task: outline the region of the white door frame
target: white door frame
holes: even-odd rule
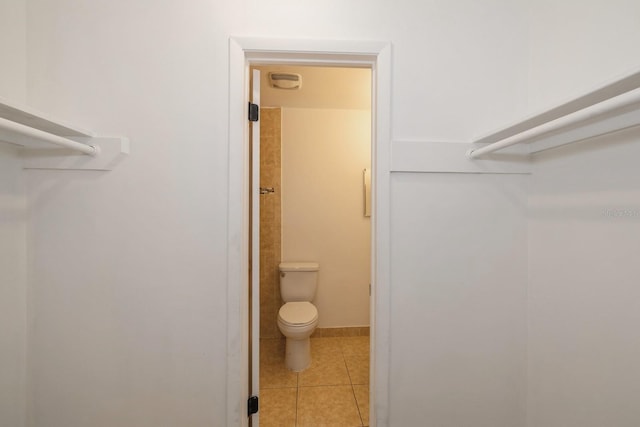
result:
[[[247,418],[249,338],[248,310],[249,262],[249,128],[247,118],[247,108],[249,97],[249,66],[269,63],[328,66],[366,67],[372,70],[372,253],[371,339],[370,426],[384,427],[388,425],[389,406],[390,320],[390,171],[391,147],[391,44],[384,42],[253,38],[231,37],[229,44],[229,129],[228,200],[227,286],[227,426],[248,426]]]

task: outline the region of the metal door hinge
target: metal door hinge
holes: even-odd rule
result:
[[[259,400],[258,396],[250,396],[248,400],[248,416],[250,416],[258,412],[259,408]]]
[[[248,117],[249,121],[256,122],[259,120],[259,106],[250,102],[249,101],[248,113]]]

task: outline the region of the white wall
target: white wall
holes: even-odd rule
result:
[[[523,175],[429,174],[402,174],[392,174],[392,221],[394,229],[392,248],[393,279],[391,357],[391,426],[491,427],[525,426],[526,384],[526,285],[527,257],[526,186],[528,177]]]
[[[536,162],[532,179],[530,205],[529,366],[528,393],[528,422],[531,427],[593,427],[607,425],[626,427],[640,425],[640,415],[637,410],[640,359],[639,332],[640,295],[637,285],[638,270],[637,255],[640,251],[640,172],[634,159],[640,154],[640,134],[636,129],[543,154]],[[531,70],[530,89],[532,106],[543,106],[567,98],[640,66],[637,53],[640,49],[640,4],[635,1],[570,1],[558,2],[537,0],[531,4]]]
[[[90,426],[226,426],[226,188],[227,70],[227,15],[218,18],[212,2],[159,2],[93,1],[29,1],[29,97],[34,106],[103,134],[130,136],[133,152],[111,172],[29,171],[28,187],[31,210],[30,270],[35,324],[31,339],[32,380],[31,425],[53,427]]]
[[[26,195],[21,161],[18,148],[0,141],[0,426],[21,427],[25,425],[26,409],[26,341],[27,322],[26,231]]]
[[[320,263],[319,283],[315,303],[319,312],[319,327],[369,326],[370,240],[370,218],[364,217],[363,169],[371,167],[371,112],[367,110],[354,110],[299,108],[284,108],[282,120],[282,261],[315,261]]]
[[[462,140],[514,118],[523,112],[527,64],[527,15],[524,1],[477,0],[420,2],[356,1],[287,2],[288,13],[282,13],[284,3],[272,0],[228,2],[197,0],[186,6],[183,1],[28,0],[28,99],[34,107],[104,134],[122,134],[132,139],[132,154],[113,171],[107,173],[42,171],[29,173],[31,277],[35,322],[31,343],[33,390],[31,413],[33,426],[226,426],[226,264],[228,89],[228,36],[233,35],[370,40],[387,40],[393,42],[393,137],[401,139]],[[435,326],[464,314],[467,304],[435,316],[415,299],[413,304],[393,305],[391,334],[396,346],[391,357],[394,376],[391,407],[395,426],[422,417],[424,406],[406,403],[423,392],[426,383],[403,378],[408,371],[421,380],[436,369],[443,377],[461,372],[455,357],[469,348],[464,339],[442,348],[440,361],[425,362],[403,350],[415,339],[422,343],[418,353],[423,355],[430,337],[405,323]],[[425,274],[420,235],[445,223],[422,223],[430,192],[425,188],[400,180],[394,182],[394,201],[402,208],[391,223],[393,246],[392,299],[397,302],[417,294],[415,281]],[[510,337],[523,315],[501,305],[499,320],[485,330],[489,341],[501,346],[497,351],[505,367],[492,369],[494,383],[473,382],[482,402],[517,401],[520,383],[514,367],[520,363],[520,342]],[[439,419],[484,426],[498,419],[513,427],[517,410],[500,402],[474,412],[438,415]],[[468,192],[442,175],[413,177],[430,181],[458,199],[458,211],[471,218],[477,203],[462,196]],[[482,251],[498,254],[515,247],[511,239],[488,239]],[[451,251],[440,258],[442,272],[459,269],[459,256]],[[468,371],[479,372],[490,363],[483,359],[469,359]],[[413,239],[406,239],[408,223],[423,224]],[[517,229],[519,210],[508,210],[507,220]],[[455,394],[442,393],[440,399],[448,404],[459,401]],[[486,221],[487,234],[502,227]]]
[[[27,309],[26,225],[27,217],[26,192],[19,149],[14,146],[0,142],[0,426],[22,427],[26,424],[26,401],[27,373],[26,369]],[[0,2],[0,98],[15,103],[24,103],[26,90],[26,2],[21,0]]]
[[[640,293],[638,285],[640,269],[637,259],[640,249],[640,172],[636,161],[640,153],[640,133],[636,130],[584,143],[546,154],[537,160],[530,201],[530,282],[529,299],[530,321],[529,405],[530,425],[550,427],[570,426],[591,427],[606,425],[629,427],[640,425],[640,414],[637,410],[640,376]]]
[[[15,103],[24,103],[26,94],[26,60],[27,56],[26,45],[26,0],[0,1],[0,25],[2,37],[0,37],[0,52],[1,56],[0,65],[0,97]]]
[[[529,9],[530,19],[530,60],[529,71],[530,81],[529,98],[530,110],[538,110],[578,95],[614,78],[619,77],[626,73],[640,68],[640,61],[636,53],[640,48],[640,27],[638,21],[640,14],[640,3],[634,0],[592,0],[587,2],[578,0],[531,0]]]
[[[106,134],[124,134],[133,140],[133,154],[110,173],[36,172],[29,179],[31,274],[35,321],[31,339],[33,390],[30,413],[32,426],[122,426],[225,425],[226,261],[228,38],[230,34],[279,37],[386,40],[393,42],[393,137],[397,139],[463,140],[516,118],[526,110],[527,79],[532,110],[569,95],[638,64],[637,2],[630,0],[579,2],[485,0],[449,2],[328,1],[287,3],[290,12],[282,14],[282,1],[228,2],[130,1],[28,0],[28,99],[34,107]],[[504,258],[523,263],[520,179],[437,175],[403,175],[393,177],[392,375],[391,408],[393,425],[424,424],[424,416],[443,425],[522,425],[521,332],[521,271],[500,269]],[[611,301],[593,268],[570,280],[587,279],[593,293],[572,310],[570,323],[562,313],[576,296],[551,276],[560,268],[539,268],[555,250],[541,240],[566,233],[567,216],[593,215],[593,207],[582,206],[588,191],[573,193],[571,176],[588,177],[587,166],[568,166],[559,194],[578,198],[578,212],[558,212],[565,203],[554,198],[551,213],[564,216],[561,222],[532,220],[531,259],[532,304],[531,309],[530,424],[548,427],[579,406],[570,393],[594,402],[580,383],[568,389],[553,378],[555,373],[587,373],[588,385],[606,385],[605,377],[596,377],[606,366],[623,387],[576,415],[580,426],[614,413],[634,377],[618,378],[631,362],[614,358],[630,342],[616,335],[625,315],[634,323],[627,276],[638,273],[628,264],[620,274],[607,266],[623,298]],[[625,259],[624,249],[637,249],[627,235],[636,231],[632,221],[588,217],[597,226],[578,225],[576,231],[618,247],[613,253]],[[625,147],[610,160],[623,169],[593,204],[618,206],[636,195],[629,186],[635,175],[625,168]],[[15,68],[2,66],[1,96],[21,97],[24,63],[18,59]],[[1,41],[20,39],[20,3],[10,2],[12,8],[0,25]],[[600,331],[590,322],[591,307],[600,296],[610,305]],[[584,325],[593,326],[552,366],[546,363],[564,341],[585,330]],[[546,207],[551,183],[534,183],[532,208]],[[581,247],[572,239],[557,246],[592,256],[597,248]],[[565,392],[553,403],[538,392],[556,384]],[[455,249],[446,243],[458,229],[469,233]],[[473,188],[489,195],[486,203],[470,194]],[[603,343],[608,350],[599,365],[595,362]],[[577,367],[575,358],[586,354],[593,355]],[[25,51],[11,47],[7,49],[19,59]],[[444,196],[455,202],[439,211]],[[595,328],[599,332],[594,343],[587,337]],[[537,303],[551,300],[548,313]],[[563,321],[559,333],[550,329]],[[625,232],[616,234],[621,221]]]

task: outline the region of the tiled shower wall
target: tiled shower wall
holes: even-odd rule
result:
[[[281,108],[262,108],[260,114],[260,140],[260,187],[272,187],[275,191],[260,196],[260,338],[276,338],[281,336],[277,323],[277,315],[281,302],[279,288],[279,266],[281,254]]]

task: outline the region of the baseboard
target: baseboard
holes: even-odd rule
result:
[[[312,338],[331,337],[340,337],[363,336],[369,336],[370,332],[370,327],[351,327],[329,328],[317,328],[311,336]]]

